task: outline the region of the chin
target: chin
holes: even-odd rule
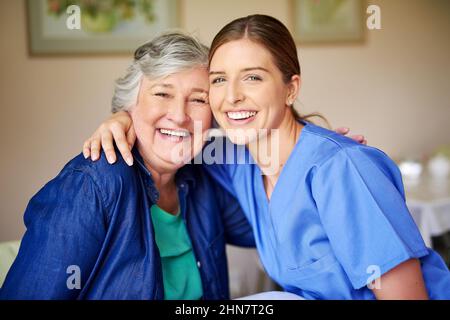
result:
[[[162,158],[168,166],[170,166],[176,169],[178,169],[182,167],[186,164],[190,162],[192,158],[192,154],[189,154],[185,155],[180,152],[180,154],[177,154],[177,152],[173,152],[175,153],[162,157]]]
[[[175,172],[186,164],[182,162],[178,163],[177,163],[168,157],[160,157],[159,161],[157,162],[159,163],[158,167],[164,172]]]
[[[246,145],[255,141],[258,139],[258,135],[256,133],[246,134],[233,134],[233,129],[228,129],[227,133],[227,137],[233,144],[240,145]]]

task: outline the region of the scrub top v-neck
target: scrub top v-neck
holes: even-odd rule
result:
[[[232,147],[241,151],[236,151],[238,164],[210,165],[207,171],[225,188],[235,194],[252,226],[261,261],[268,274],[286,290],[310,299],[376,299],[373,293],[366,285],[401,263],[413,258],[419,258],[430,299],[450,298],[450,274],[441,257],[431,249],[426,247],[406,205],[401,175],[396,165],[388,156],[378,149],[359,144],[350,139],[310,123],[305,122],[299,138],[279,177],[269,201],[265,190],[261,171],[245,147]]]

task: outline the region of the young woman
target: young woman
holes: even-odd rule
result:
[[[214,39],[209,53],[210,103],[215,118],[232,142],[245,146],[240,161],[252,160],[244,164],[205,166],[211,175],[237,197],[252,226],[261,260],[268,274],[286,290],[309,299],[450,299],[450,273],[442,259],[436,252],[426,247],[406,206],[400,172],[394,163],[382,151],[365,146],[310,123],[296,113],[292,106],[299,93],[301,78],[295,43],[286,27],[276,19],[262,15],[253,15],[232,21],[219,32]],[[118,148],[126,154],[125,131],[133,132],[130,118],[125,114],[119,114],[85,143],[84,154],[89,156],[89,146],[97,148],[102,138],[104,148],[111,150],[111,135],[122,138],[117,140]],[[259,148],[276,138],[279,142],[277,148]],[[113,124],[122,130],[108,130]]]

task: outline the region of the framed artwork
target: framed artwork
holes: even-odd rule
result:
[[[147,41],[163,31],[180,27],[178,0],[27,0],[28,33],[29,37],[29,50],[31,55],[60,54],[114,54],[131,53],[141,44]],[[73,28],[69,23],[78,22],[78,27]]]
[[[312,44],[346,42],[362,42],[364,39],[364,25],[365,19],[364,0],[292,0],[292,21],[291,30],[296,41],[300,44]]]

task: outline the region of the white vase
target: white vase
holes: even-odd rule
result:
[[[447,179],[450,173],[450,160],[446,157],[441,155],[437,155],[429,160],[428,165],[428,170],[431,176],[436,179]]]
[[[411,160],[404,160],[399,164],[399,168],[401,172],[403,179],[411,180],[415,180],[419,179],[422,172],[422,165],[419,161]]]

